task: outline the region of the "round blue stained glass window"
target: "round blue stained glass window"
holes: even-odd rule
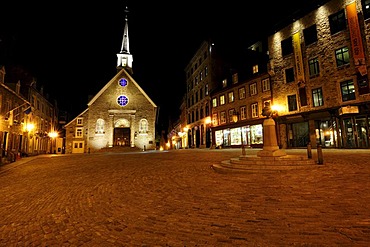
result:
[[[126,106],[128,103],[128,98],[124,95],[120,95],[117,99],[117,103],[121,106]]]
[[[120,79],[119,80],[119,85],[121,85],[123,87],[127,86],[128,82],[127,80],[128,79],[122,78]]]

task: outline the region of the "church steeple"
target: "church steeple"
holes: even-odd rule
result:
[[[127,5],[125,11],[124,9],[125,17],[125,23],[123,37],[121,48],[120,52],[117,55],[117,69],[120,70],[124,68],[129,71],[128,72],[132,74],[132,66],[133,58],[131,54],[130,55],[129,45],[128,26],[128,15],[129,11]]]

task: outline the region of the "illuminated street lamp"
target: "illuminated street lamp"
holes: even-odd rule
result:
[[[58,133],[54,131],[53,132],[49,132],[48,135],[52,140],[51,143],[51,154],[53,149],[53,147],[57,144],[54,142],[56,142],[55,138],[58,137]],[[56,153],[56,150],[54,150],[54,153]]]

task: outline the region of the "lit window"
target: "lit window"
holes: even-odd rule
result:
[[[257,84],[256,83],[252,83],[251,85],[250,83],[250,95],[256,95],[257,93]]]
[[[124,87],[127,86],[128,82],[127,79],[123,78],[120,78],[122,79],[118,79],[120,80],[118,81],[120,86]]]
[[[96,123],[96,128],[95,133],[98,134],[104,134],[104,127],[105,121],[102,119],[98,119]]]
[[[217,98],[213,98],[212,101],[212,107],[217,107]]]
[[[350,61],[349,56],[349,52],[348,47],[342,47],[344,48],[337,49],[335,52],[336,61],[337,67],[344,65],[349,64]]]
[[[226,87],[227,85],[227,79],[223,79],[225,80],[222,80],[222,87]]]
[[[253,74],[259,73],[258,72],[258,65],[254,65],[252,69],[253,69]]]
[[[241,107],[240,108],[240,116],[241,120],[243,120],[247,118],[247,115],[246,108],[247,107],[243,106]]]
[[[128,103],[128,98],[126,96],[122,95],[120,95],[117,99],[117,103],[121,106],[126,106]]]
[[[322,90],[321,88],[317,88],[312,90],[313,104],[314,107],[321,106],[323,105],[323,99]]]
[[[356,99],[355,94],[355,89],[354,82],[351,80],[343,82],[341,84],[342,102],[343,101],[353,100]]]
[[[218,124],[218,118],[217,113],[213,113],[212,118],[212,124],[215,126],[219,125]]]
[[[140,120],[139,129],[139,133],[147,133],[148,131],[148,121],[146,119],[142,119]]]
[[[270,82],[269,78],[265,78],[267,79],[263,79],[262,82],[262,88],[263,92],[271,90],[270,89]]]
[[[255,104],[251,104],[251,112],[252,118],[254,118],[258,117],[258,103],[253,103]]]
[[[224,111],[220,113],[220,123],[222,124],[226,123],[226,112]]]
[[[313,58],[308,61],[309,65],[309,73],[310,77],[313,77],[319,75],[320,71],[319,67],[319,63],[318,58]]]
[[[221,95],[220,98],[220,105],[224,105],[225,103],[225,95]]]
[[[232,91],[233,92],[229,92],[228,95],[228,101],[229,103],[234,102],[234,92]]]
[[[238,73],[234,73],[232,76],[232,80],[233,84],[238,83]]]

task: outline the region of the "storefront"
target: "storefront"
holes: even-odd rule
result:
[[[234,147],[241,146],[242,142],[247,147],[263,147],[263,129],[262,124],[257,124],[255,125],[249,125],[231,128],[225,128],[217,130],[216,129],[214,133],[215,137],[215,144],[216,148]]]

